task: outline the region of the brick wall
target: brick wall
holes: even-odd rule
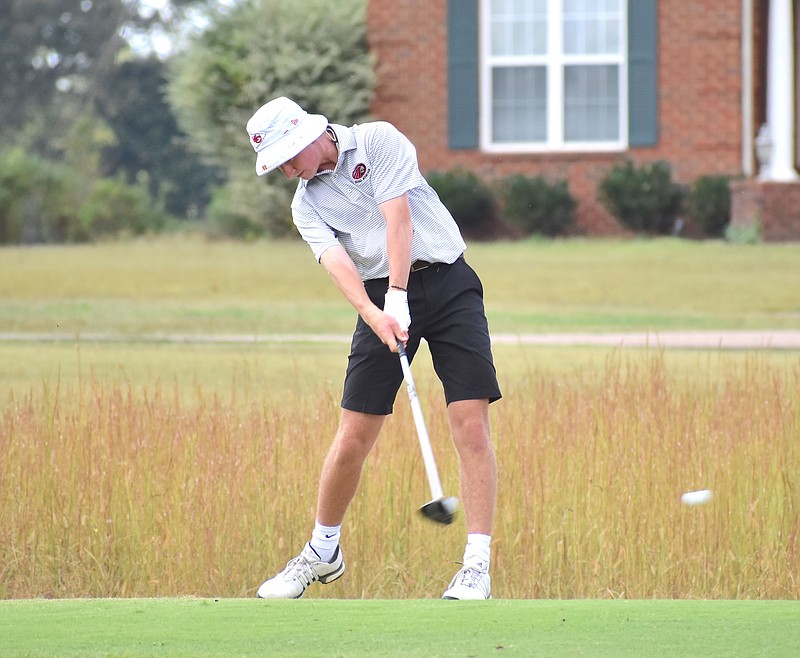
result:
[[[671,163],[677,181],[689,183],[703,174],[741,174],[741,0],[659,0],[659,88],[660,136],[658,146],[613,154],[488,154],[477,151],[450,151],[447,146],[447,121],[446,0],[370,0],[368,4],[368,31],[370,46],[377,58],[378,87],[372,114],[395,124],[416,144],[422,171],[445,170],[461,164],[488,180],[516,173],[545,176],[553,180],[568,179],[570,191],[578,201],[578,232],[597,234],[615,234],[623,231],[595,200],[596,186],[611,166],[630,157],[639,162],[662,159]]]
[[[749,179],[731,182],[732,219],[731,226],[741,229],[748,229],[757,224],[760,228],[761,237],[766,241],[795,241],[800,239],[800,183],[792,182],[763,182],[756,179]]]

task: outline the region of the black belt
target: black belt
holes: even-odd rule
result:
[[[416,260],[411,264],[410,271],[412,273],[420,271],[432,266],[436,266],[447,265],[446,263],[440,262],[431,262],[423,260]],[[464,258],[462,253],[457,260],[460,260]]]
[[[425,269],[433,265],[434,263],[422,260],[417,260],[412,263],[410,269],[412,273]]]

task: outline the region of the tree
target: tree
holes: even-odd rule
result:
[[[242,0],[227,13],[213,15],[211,24],[201,35],[190,40],[187,48],[170,62],[168,96],[179,123],[193,146],[210,162],[225,168],[229,179],[215,206],[223,220],[240,227],[246,232],[280,234],[290,230],[289,201],[294,184],[287,185],[279,176],[268,177],[264,183],[255,183],[254,155],[244,129],[247,120],[259,106],[272,98],[283,95],[291,97],[311,112],[321,113],[340,123],[358,122],[367,119],[374,79],[366,38],[365,0],[306,0],[301,7],[293,0]]]
[[[197,153],[191,150],[187,139],[178,126],[164,95],[166,82],[163,62],[151,56],[147,59],[133,59],[120,64],[107,84],[106,93],[95,102],[98,116],[106,122],[115,136],[115,141],[103,149],[101,170],[107,175],[124,174],[128,183],[145,182],[153,198],[162,199],[168,212],[178,217],[195,217],[202,214],[210,199],[212,186],[223,181],[218,169],[203,162]]]
[[[51,137],[66,133],[72,120],[77,116],[91,112],[94,99],[105,94],[105,86],[125,51],[130,49],[128,38],[154,31],[177,34],[188,12],[194,8],[209,6],[220,0],[171,0],[158,11],[149,10],[142,0],[0,0],[0,80],[0,135],[5,143],[15,142],[14,138],[31,119],[45,115]]]
[[[102,86],[105,75],[113,68],[115,56],[124,43],[119,33],[120,27],[131,18],[128,5],[120,0],[1,0],[3,19],[0,23],[0,73],[3,83],[0,87],[0,135],[7,143],[33,117],[47,112],[51,138],[56,139],[68,130],[69,122],[90,104],[92,98]]]
[[[131,185],[145,183],[155,201],[163,201],[170,212],[177,215],[198,215],[209,200],[211,186],[219,177],[189,150],[163,95],[165,63],[155,56],[143,57],[141,48],[148,35],[173,33],[171,40],[178,44],[190,11],[211,11],[217,3],[231,0],[171,0],[156,10],[139,0],[0,0],[0,76],[0,137],[4,145],[18,145],[45,158],[77,167],[83,175],[96,178],[122,174]]]

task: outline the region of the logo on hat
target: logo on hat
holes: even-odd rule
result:
[[[364,163],[358,163],[355,167],[352,173],[353,180],[357,182],[362,180],[366,175],[368,170]]]
[[[263,140],[263,136],[261,133],[257,133],[251,136],[251,138],[254,144],[260,144]]]

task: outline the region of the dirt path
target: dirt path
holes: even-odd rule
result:
[[[755,330],[751,331],[677,331],[614,333],[529,334],[516,337],[505,335],[495,337],[496,342],[542,345],[597,345],[627,347],[644,347],[723,349],[800,349],[800,331],[792,330]]]

